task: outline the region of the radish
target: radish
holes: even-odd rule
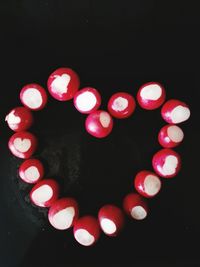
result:
[[[152,172],[145,170],[138,172],[134,180],[135,189],[136,189],[138,193],[147,198],[151,198],[158,194],[161,188],[161,182],[158,176]]]
[[[77,91],[79,87],[80,83],[78,75],[71,69],[69,68],[60,68],[56,70],[49,76],[47,84],[49,92],[54,98],[60,101],[66,101],[72,99]]]
[[[172,100],[168,100],[163,106],[161,110],[161,114],[164,120],[169,123],[176,124],[183,122],[189,119],[190,115],[190,110],[186,103],[183,102],[175,99],[170,99]]]
[[[78,218],[79,211],[78,210],[78,205],[75,199],[71,198],[62,198],[55,201],[49,210],[48,214],[48,218],[51,225],[55,228],[59,230],[65,230],[73,226],[75,222]]]
[[[177,175],[181,167],[181,159],[178,153],[171,149],[167,149],[167,148],[159,151],[153,156],[152,163],[154,170],[159,176],[166,178],[171,178]]]
[[[33,84],[29,84],[23,87],[20,93],[20,99],[23,105],[32,110],[37,111],[42,109],[46,106],[47,102],[47,95],[45,89],[41,86],[35,83],[31,83]]]
[[[44,168],[41,162],[37,159],[27,159],[29,160],[25,160],[21,165],[19,169],[19,175],[22,180],[27,183],[33,184],[37,182],[43,178],[44,174]]]
[[[178,146],[182,141],[184,137],[184,134],[181,128],[176,125],[170,124],[168,124],[161,128],[158,135],[158,140],[161,146],[162,146],[165,148],[172,148]]]
[[[31,133],[26,131],[21,131],[23,132],[18,132],[12,135],[10,139],[9,140],[8,146],[10,150],[13,155],[19,158],[26,159],[30,158],[34,153],[36,151],[37,145],[37,140],[35,136]]]
[[[59,187],[58,183],[55,180],[51,179],[45,179],[43,180],[38,182],[32,189],[30,193],[30,198],[33,204],[40,207],[49,207],[58,199],[59,191]]]
[[[124,209],[127,214],[127,215],[136,220],[141,220],[145,219],[148,213],[148,209],[147,204],[144,198],[140,195],[136,193],[131,193],[127,195],[126,195],[123,201],[123,205]]]
[[[77,92],[74,97],[74,105],[76,109],[80,112],[84,114],[88,114],[96,110],[100,107],[101,103],[101,97],[99,93],[95,88],[89,87],[85,87]]]
[[[139,104],[143,109],[152,110],[159,108],[164,102],[166,97],[166,95],[164,87],[160,84],[156,82],[150,82],[141,86],[137,94],[137,100]]]
[[[112,118],[108,112],[101,110],[97,110],[88,115],[88,116],[86,119],[85,126],[88,133],[95,137],[99,138],[103,138],[107,136],[111,133],[113,126],[113,122]]]
[[[73,232],[74,232],[74,236],[77,242],[82,245],[85,246],[90,246],[95,244],[99,238],[100,236],[100,227],[98,221],[95,217],[91,216],[88,215],[80,218],[75,222]]]
[[[135,100],[133,96],[127,93],[123,92],[118,92],[111,96],[108,103],[108,110],[113,117],[120,119],[127,118],[131,116],[135,109],[136,105]]]
[[[120,232],[124,225],[124,217],[123,213],[119,207],[112,205],[105,205],[99,210],[98,217],[101,228],[106,235],[111,236],[118,236],[116,235]]]
[[[10,129],[16,132],[24,131],[29,129],[32,126],[33,122],[33,116],[30,110],[25,107],[16,107],[9,112],[5,119]]]

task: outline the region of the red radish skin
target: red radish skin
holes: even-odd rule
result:
[[[75,222],[73,230],[76,241],[80,244],[84,246],[91,246],[95,244],[99,238],[100,236],[100,227],[98,221],[95,217],[91,216],[88,215],[80,218]]]
[[[108,110],[111,115],[116,118],[121,119],[130,117],[133,113],[136,107],[136,105],[135,100],[133,96],[125,92],[118,92],[111,96],[108,103]]]
[[[142,171],[140,171],[136,176],[134,180],[134,184],[135,188],[139,194],[147,198],[151,198],[157,195],[159,192],[161,188],[161,182],[158,176],[154,173],[150,171],[144,170]]]
[[[100,225],[101,228],[104,233],[109,236],[117,236],[118,234],[122,229],[124,225],[124,216],[122,210],[116,206],[112,205],[105,205],[99,210],[98,217]]]
[[[47,102],[47,95],[46,91],[43,87],[38,84],[34,83],[30,84],[29,84],[23,87],[20,93],[20,99],[23,105],[30,109],[34,111],[37,111],[42,109],[46,106]]]
[[[25,107],[16,107],[9,112],[5,119],[10,129],[16,132],[25,131],[29,129],[32,126],[33,122],[33,116],[30,110]]]
[[[48,218],[51,225],[55,228],[59,230],[65,230],[73,226],[75,222],[78,218],[79,212],[78,208],[78,204],[75,199],[71,198],[61,198],[54,202],[52,206],[50,208],[48,214]]]
[[[32,133],[25,131],[21,131],[23,132],[20,132],[13,134],[9,140],[9,141],[8,145],[9,149],[13,155],[19,158],[26,159],[30,158],[34,153],[35,152],[37,147],[37,143],[38,143],[36,138]]]
[[[158,135],[158,140],[161,146],[162,146],[165,148],[172,148],[178,146],[182,141],[184,137],[184,134],[181,128],[176,125],[170,124],[168,124],[161,128]]]
[[[90,87],[85,87],[77,92],[74,97],[74,105],[75,107],[80,113],[87,114],[91,113],[99,108],[101,104],[101,96],[98,91],[94,88]]]
[[[159,83],[155,82],[150,82],[141,86],[137,94],[137,100],[140,106],[144,109],[149,110],[153,110],[158,108],[164,103],[166,96],[165,90],[163,86]]]
[[[183,122],[189,119],[190,115],[190,110],[187,104],[181,101],[174,99],[170,99],[172,100],[168,100],[163,106],[161,110],[161,114],[163,119],[168,123],[174,124],[178,124]]]
[[[60,101],[66,101],[72,99],[79,88],[80,83],[78,75],[72,69],[68,68],[60,68],[56,70],[49,76],[47,84],[49,92],[51,96]]]
[[[171,178],[177,175],[181,167],[181,159],[178,153],[171,149],[167,149],[167,148],[159,151],[153,156],[152,163],[154,170],[159,176],[166,178]]]
[[[37,159],[27,159],[29,160],[25,160],[21,165],[19,169],[19,175],[22,180],[27,183],[33,184],[36,183],[43,178],[44,174],[44,168],[42,163]]]
[[[126,195],[123,201],[123,207],[128,216],[136,220],[142,220],[146,218],[148,213],[148,208],[147,203],[144,198],[140,195],[136,193],[131,193],[127,195]]]
[[[102,110],[98,110],[94,112],[88,115],[88,116],[86,119],[85,126],[88,133],[95,137],[99,138],[103,138],[107,136],[111,133],[113,126],[113,122],[112,118],[108,112]]]
[[[55,180],[51,179],[46,179],[38,182],[32,189],[30,193],[30,198],[33,204],[40,207],[49,207],[58,199],[59,191],[59,186],[57,182]]]

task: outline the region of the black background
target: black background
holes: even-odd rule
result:
[[[200,266],[199,248],[200,224],[199,192],[200,188],[199,165],[199,101],[200,97],[199,78],[199,56],[200,44],[198,39],[200,30],[200,19],[197,1],[110,0],[106,1],[78,0],[54,1],[14,0],[0,2],[1,47],[0,148],[1,153],[0,194],[0,267],[31,266],[139,266]],[[37,82],[45,87],[48,76],[56,67],[72,67],[80,75],[81,87],[92,86],[98,89],[102,96],[104,110],[109,97],[116,91],[127,91],[135,96],[140,84],[150,81],[159,81],[165,86],[168,98],[178,98],[190,104],[192,114],[191,119],[181,125],[185,135],[184,143],[175,150],[181,154],[183,165],[180,174],[175,178],[167,181],[163,179],[163,187],[159,196],[149,201],[150,211],[149,217],[143,222],[127,221],[126,227],[118,238],[109,238],[103,235],[97,244],[91,248],[81,247],[73,238],[72,231],[60,232],[49,227],[45,210],[33,207],[29,202],[28,193],[31,188],[20,182],[16,174],[20,161],[11,156],[7,148],[7,142],[12,133],[5,124],[4,118],[10,109],[20,104],[19,93],[22,86],[28,83]],[[48,107],[42,111],[34,113],[36,126],[31,130],[39,137],[40,146],[36,156],[43,160],[47,171],[46,176],[55,178],[60,182],[63,195],[75,196],[81,204],[80,215],[89,214],[96,215],[100,206],[109,202],[120,205],[124,195],[133,190],[133,177],[140,169],[151,169],[151,156],[160,148],[155,138],[161,126],[165,124],[161,118],[159,109],[148,113],[138,107],[131,118],[121,121],[116,120],[112,134],[106,139],[98,140],[88,135],[84,129],[85,116],[78,113],[73,107],[72,101],[62,103],[50,98]]]

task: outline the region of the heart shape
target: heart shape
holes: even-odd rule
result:
[[[46,179],[37,182],[30,192],[30,198],[35,205],[41,207],[50,207],[48,215],[49,222],[57,229],[63,230],[74,226],[74,238],[81,244],[85,246],[90,246],[98,240],[100,233],[100,228],[108,235],[114,236],[122,229],[124,222],[123,211],[118,207],[111,204],[102,206],[98,213],[98,219],[90,215],[79,218],[79,213],[78,204],[74,198],[59,198],[59,184],[53,179]],[[101,102],[101,97],[97,90],[91,87],[87,87],[77,92],[80,83],[77,74],[72,70],[68,68],[60,68],[52,73],[49,78],[47,83],[50,94],[56,99],[60,101],[65,101],[74,98],[74,106],[82,113],[89,114],[85,121],[85,129],[92,135],[98,138],[106,137],[111,132],[113,125],[113,117],[121,119],[129,117],[134,112],[136,104],[133,96],[125,92],[119,92],[114,94],[107,103],[108,111],[99,109]],[[143,197],[149,198],[154,196],[160,191],[161,185],[160,178],[153,172],[146,170],[139,171],[134,180],[134,185],[137,192],[126,195],[123,201],[124,211],[131,217],[137,220],[142,220],[147,216],[148,208],[146,201]],[[185,103],[178,100],[171,99],[162,106],[161,114],[164,120],[173,125],[167,125],[168,128],[163,130],[161,137],[171,139],[170,147],[175,147],[176,143],[180,143],[183,138],[182,130],[172,124],[182,122],[189,118],[190,114],[190,110]],[[161,149],[154,156],[152,160],[154,171],[162,177],[169,178],[174,177],[178,172],[181,162],[179,154],[170,149]],[[147,110],[152,110],[161,107],[165,100],[166,96],[165,89],[161,84],[154,82],[150,82],[140,87],[137,95],[137,99],[140,106]],[[27,132],[21,133],[12,136],[9,142],[9,147],[12,153],[13,148],[22,153],[27,152],[33,144],[38,142],[32,134]],[[26,170],[25,175],[31,180],[38,180],[41,173],[33,166]],[[28,88],[25,92],[25,100],[30,101],[35,96],[32,88]],[[20,118],[11,113],[6,119],[16,123],[20,123]],[[29,155],[21,155],[25,158],[29,158],[34,152],[33,148],[33,153]],[[28,106],[32,107],[36,104],[30,102]],[[159,143],[166,148],[164,141]],[[12,154],[23,158],[16,153]]]
[[[14,111],[11,112],[7,115],[5,120],[10,124],[19,124],[21,121],[20,117],[19,117],[14,114],[16,112]]]
[[[20,153],[24,153],[26,152],[30,149],[31,145],[31,141],[28,139],[16,138],[13,143],[13,144],[17,151],[22,152]]]
[[[67,93],[68,89],[69,81],[70,83],[71,77],[67,74],[63,74],[61,75],[55,75],[56,78],[53,80],[52,85],[52,91],[61,95]]]

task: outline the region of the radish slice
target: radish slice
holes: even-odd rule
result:
[[[19,132],[12,135],[9,141],[8,146],[10,150],[13,155],[19,158],[26,159],[31,157],[35,151],[37,147],[37,141],[36,137],[32,134],[28,132],[24,131],[25,132]]]
[[[136,193],[131,193],[127,195],[126,195],[123,202],[123,206],[126,213],[132,218],[136,220],[142,220],[146,218],[148,213],[148,209],[147,204],[144,198],[140,195]]]
[[[165,90],[163,86],[160,84],[156,82],[150,82],[141,86],[137,94],[137,100],[140,106],[145,109],[149,110],[153,110],[158,108],[164,103],[166,96]]]
[[[60,68],[56,70],[49,76],[47,84],[49,92],[54,98],[60,101],[66,101],[72,99],[77,91],[79,87],[80,83],[78,75],[71,69],[69,68]]]
[[[161,146],[162,146],[165,148],[172,148],[178,146],[182,141],[184,137],[184,134],[181,128],[176,125],[170,124],[168,124],[161,128],[158,135],[158,140]]]
[[[59,192],[59,186],[57,182],[55,180],[51,179],[44,179],[46,180],[39,181],[32,189],[30,193],[30,198],[34,205],[35,204],[36,206],[45,207],[49,207],[57,200]]]
[[[152,172],[144,170],[142,171],[140,171],[136,176],[134,180],[135,189],[139,192],[138,193],[147,198],[149,198],[153,197],[158,194],[161,188],[161,182],[158,176]]]
[[[25,182],[32,184],[36,183],[37,182],[43,178],[44,174],[44,168],[42,164],[39,160],[35,159],[27,159],[29,160],[25,160],[21,165],[19,169],[19,175],[21,179]]]
[[[177,175],[181,167],[181,159],[178,153],[171,149],[167,149],[167,148],[159,151],[153,156],[152,163],[154,169],[156,173],[162,177],[167,178],[171,178]]]
[[[74,97],[74,105],[76,109],[80,112],[84,114],[88,114],[96,110],[100,107],[101,103],[101,97],[99,93],[96,89],[90,87],[86,87],[76,93]]]
[[[168,100],[163,106],[161,112],[161,114],[164,120],[169,123],[176,124],[183,122],[189,119],[190,115],[190,110],[186,103],[183,102],[175,99],[170,99],[172,100]]]
[[[88,133],[95,137],[99,138],[103,138],[107,136],[111,133],[113,126],[113,122],[112,118],[108,112],[102,110],[98,110],[88,115],[87,120],[86,118],[85,126]]]
[[[50,224],[55,228],[59,230],[65,230],[73,226],[75,222],[78,218],[79,211],[78,210],[78,205],[76,201],[72,198],[61,198],[54,202],[54,203],[49,210],[48,217]]]
[[[113,94],[108,103],[108,110],[113,117],[121,119],[130,117],[134,111],[136,106],[135,100],[133,96],[127,93],[123,92],[120,92]]]
[[[17,107],[13,109],[12,109],[6,117],[5,120],[7,123],[10,129],[16,132],[24,131],[28,129],[32,126],[33,122],[33,118],[32,114],[30,110],[24,107]]]
[[[46,106],[47,102],[47,95],[45,89],[41,86],[37,84],[33,83],[34,84],[29,84],[23,87],[20,93],[20,99],[23,104],[23,105],[32,110],[37,111],[42,109]]]
[[[124,217],[122,211],[117,207],[113,205],[105,205],[99,210],[98,217],[101,228],[106,235],[112,236],[116,236],[121,230],[124,225]]]
[[[74,230],[74,236],[77,242],[82,245],[85,246],[90,246],[95,244],[96,243],[100,236],[100,228],[98,222],[98,221],[95,217],[91,216],[85,216],[80,218],[75,222],[73,232]]]

